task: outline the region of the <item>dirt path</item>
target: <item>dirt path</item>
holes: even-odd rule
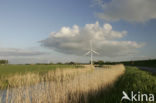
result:
[[[147,67],[143,67],[137,66],[139,69],[143,70],[156,74],[156,68]]]

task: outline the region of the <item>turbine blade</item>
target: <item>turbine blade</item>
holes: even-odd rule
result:
[[[89,51],[84,55],[88,55],[91,51]]]
[[[99,53],[93,50],[91,51],[94,53],[100,55]]]

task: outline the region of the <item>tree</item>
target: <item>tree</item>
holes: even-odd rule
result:
[[[94,64],[103,65],[104,65],[104,61],[100,60],[98,61],[93,61]]]

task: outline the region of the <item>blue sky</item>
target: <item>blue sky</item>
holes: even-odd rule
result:
[[[86,1],[80,0],[82,1],[72,0],[61,1],[57,0],[49,0],[45,1],[41,0],[21,0],[7,1],[3,0],[5,1],[1,1],[0,5],[1,19],[0,18],[1,25],[0,23],[1,32],[0,30],[1,36],[1,42],[5,45],[9,45],[9,46],[13,44],[13,46],[21,47],[26,46],[26,47],[32,45],[36,44],[36,41],[38,41],[49,36],[50,32],[59,30],[62,26],[72,26],[73,24],[84,25],[85,23],[97,21],[96,20],[93,16],[94,16],[92,11],[93,8],[90,7],[91,2],[90,1]]]
[[[129,19],[122,12],[120,16],[120,8],[118,8],[118,14],[114,14],[113,19],[109,20],[107,17],[111,18],[112,14],[108,11],[116,12],[111,8],[107,7],[107,5],[115,6],[115,3],[109,0],[49,0],[0,0],[0,51],[4,52],[4,48],[9,55],[1,53],[1,57],[9,59],[13,63],[25,63],[31,60],[34,62],[47,62],[48,60],[52,62],[65,61],[71,61],[69,60],[78,61],[84,61],[84,62],[88,61],[88,57],[84,57],[79,55],[74,55],[74,50],[71,56],[61,48],[56,46],[52,47],[49,47],[50,44],[42,46],[41,45],[40,41],[44,40],[49,38],[51,32],[59,33],[62,27],[68,27],[72,28],[73,25],[78,25],[81,29],[87,24],[95,24],[96,20],[102,28],[103,24],[107,23],[111,25],[114,31],[118,31],[120,32],[125,30],[128,33],[120,40],[125,41],[134,41],[138,43],[142,43],[146,45],[136,48],[139,53],[128,56],[108,57],[105,54],[104,57],[96,57],[96,59],[110,60],[112,61],[116,60],[120,60],[133,59],[136,54],[138,57],[134,59],[155,58],[156,46],[155,48],[156,40],[155,42],[156,34],[155,36],[156,31],[155,26],[156,28],[156,21],[155,16],[145,16],[145,18],[138,19],[137,15],[132,17],[133,19]],[[21,55],[17,55],[15,56],[12,49],[20,50]],[[151,14],[156,14],[153,10],[154,7],[148,10]],[[41,55],[31,55],[35,52]],[[102,13],[102,15],[98,17],[97,13]],[[30,54],[30,56],[25,56],[26,53]],[[121,6],[127,5],[124,2]],[[146,2],[142,2],[142,3],[146,5]],[[144,16],[144,13],[139,15]],[[151,0],[154,4],[156,2]],[[103,2],[106,6],[104,8]],[[133,14],[132,10],[132,16],[137,13]],[[122,0],[117,1],[122,2]],[[63,40],[65,38],[60,38]],[[101,4],[98,2],[101,1]],[[68,48],[71,49],[73,50],[73,48]],[[103,48],[106,46],[102,46]]]

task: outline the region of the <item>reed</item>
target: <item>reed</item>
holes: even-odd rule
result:
[[[107,67],[109,68],[95,69],[90,69],[90,67],[86,65],[84,69],[80,68],[81,69],[57,69],[54,71],[49,71],[46,75],[42,75],[30,73],[23,76],[22,75],[20,76],[18,75],[12,78],[12,81],[16,81],[16,83],[14,82],[10,82],[10,86],[11,84],[15,85],[17,83],[22,86],[16,88],[12,88],[8,87],[6,92],[2,95],[1,93],[0,100],[1,98],[0,103],[51,103],[88,103],[88,99],[90,95],[98,95],[99,91],[104,88],[106,88],[110,85],[114,83],[117,78],[124,73],[125,69],[126,68],[122,65],[116,65],[112,66]],[[35,85],[31,85],[33,81],[37,83]],[[24,87],[23,85],[24,82]]]

